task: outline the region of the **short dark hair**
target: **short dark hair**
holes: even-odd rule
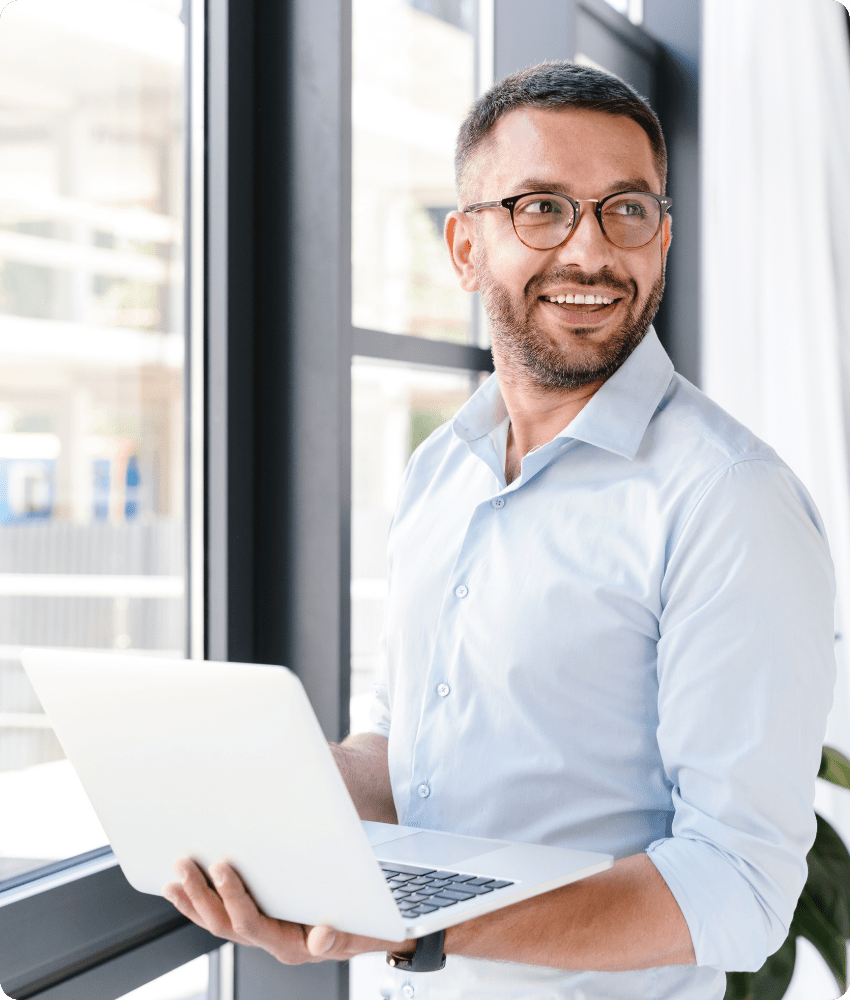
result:
[[[473,154],[485,144],[499,120],[510,111],[526,107],[554,110],[576,109],[591,110],[611,115],[631,118],[644,129],[649,139],[655,167],[661,181],[661,194],[666,189],[667,153],[659,119],[646,100],[631,86],[612,74],[595,68],[567,61],[548,61],[514,73],[499,81],[474,103],[459,130],[456,147],[455,172],[458,195],[462,198],[464,176]]]

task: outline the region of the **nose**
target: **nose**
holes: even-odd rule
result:
[[[596,199],[579,200],[579,218],[567,242],[555,251],[563,264],[575,264],[590,272],[597,271],[602,265],[611,261],[613,257],[613,248],[602,232],[599,221],[595,215]]]

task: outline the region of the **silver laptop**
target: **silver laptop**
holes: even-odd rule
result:
[[[228,860],[245,879],[261,908],[270,916],[393,941],[419,937],[604,870],[614,863],[609,855],[360,821],[299,679],[285,667],[190,661],[115,654],[28,649],[22,653],[22,663],[67,755],[78,774],[128,881],[141,892],[160,894],[164,884],[175,879],[172,863],[186,855],[205,868],[217,860]]]

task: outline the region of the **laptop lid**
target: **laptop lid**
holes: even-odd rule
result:
[[[271,916],[398,940],[404,937],[403,923],[300,681],[289,669],[277,666],[173,660],[120,654],[28,649],[22,652],[22,663],[67,755],[75,767],[128,881],[140,891],[159,894],[164,883],[174,880],[172,862],[189,855],[205,867],[221,858],[230,861],[245,879],[261,908]]]

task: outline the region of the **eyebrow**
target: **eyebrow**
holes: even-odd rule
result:
[[[523,179],[516,187],[524,192],[545,191],[567,194],[571,193],[569,185],[533,177]],[[616,181],[601,193],[602,197],[612,193],[624,191],[642,191],[653,193],[651,184],[644,178],[634,177]]]

